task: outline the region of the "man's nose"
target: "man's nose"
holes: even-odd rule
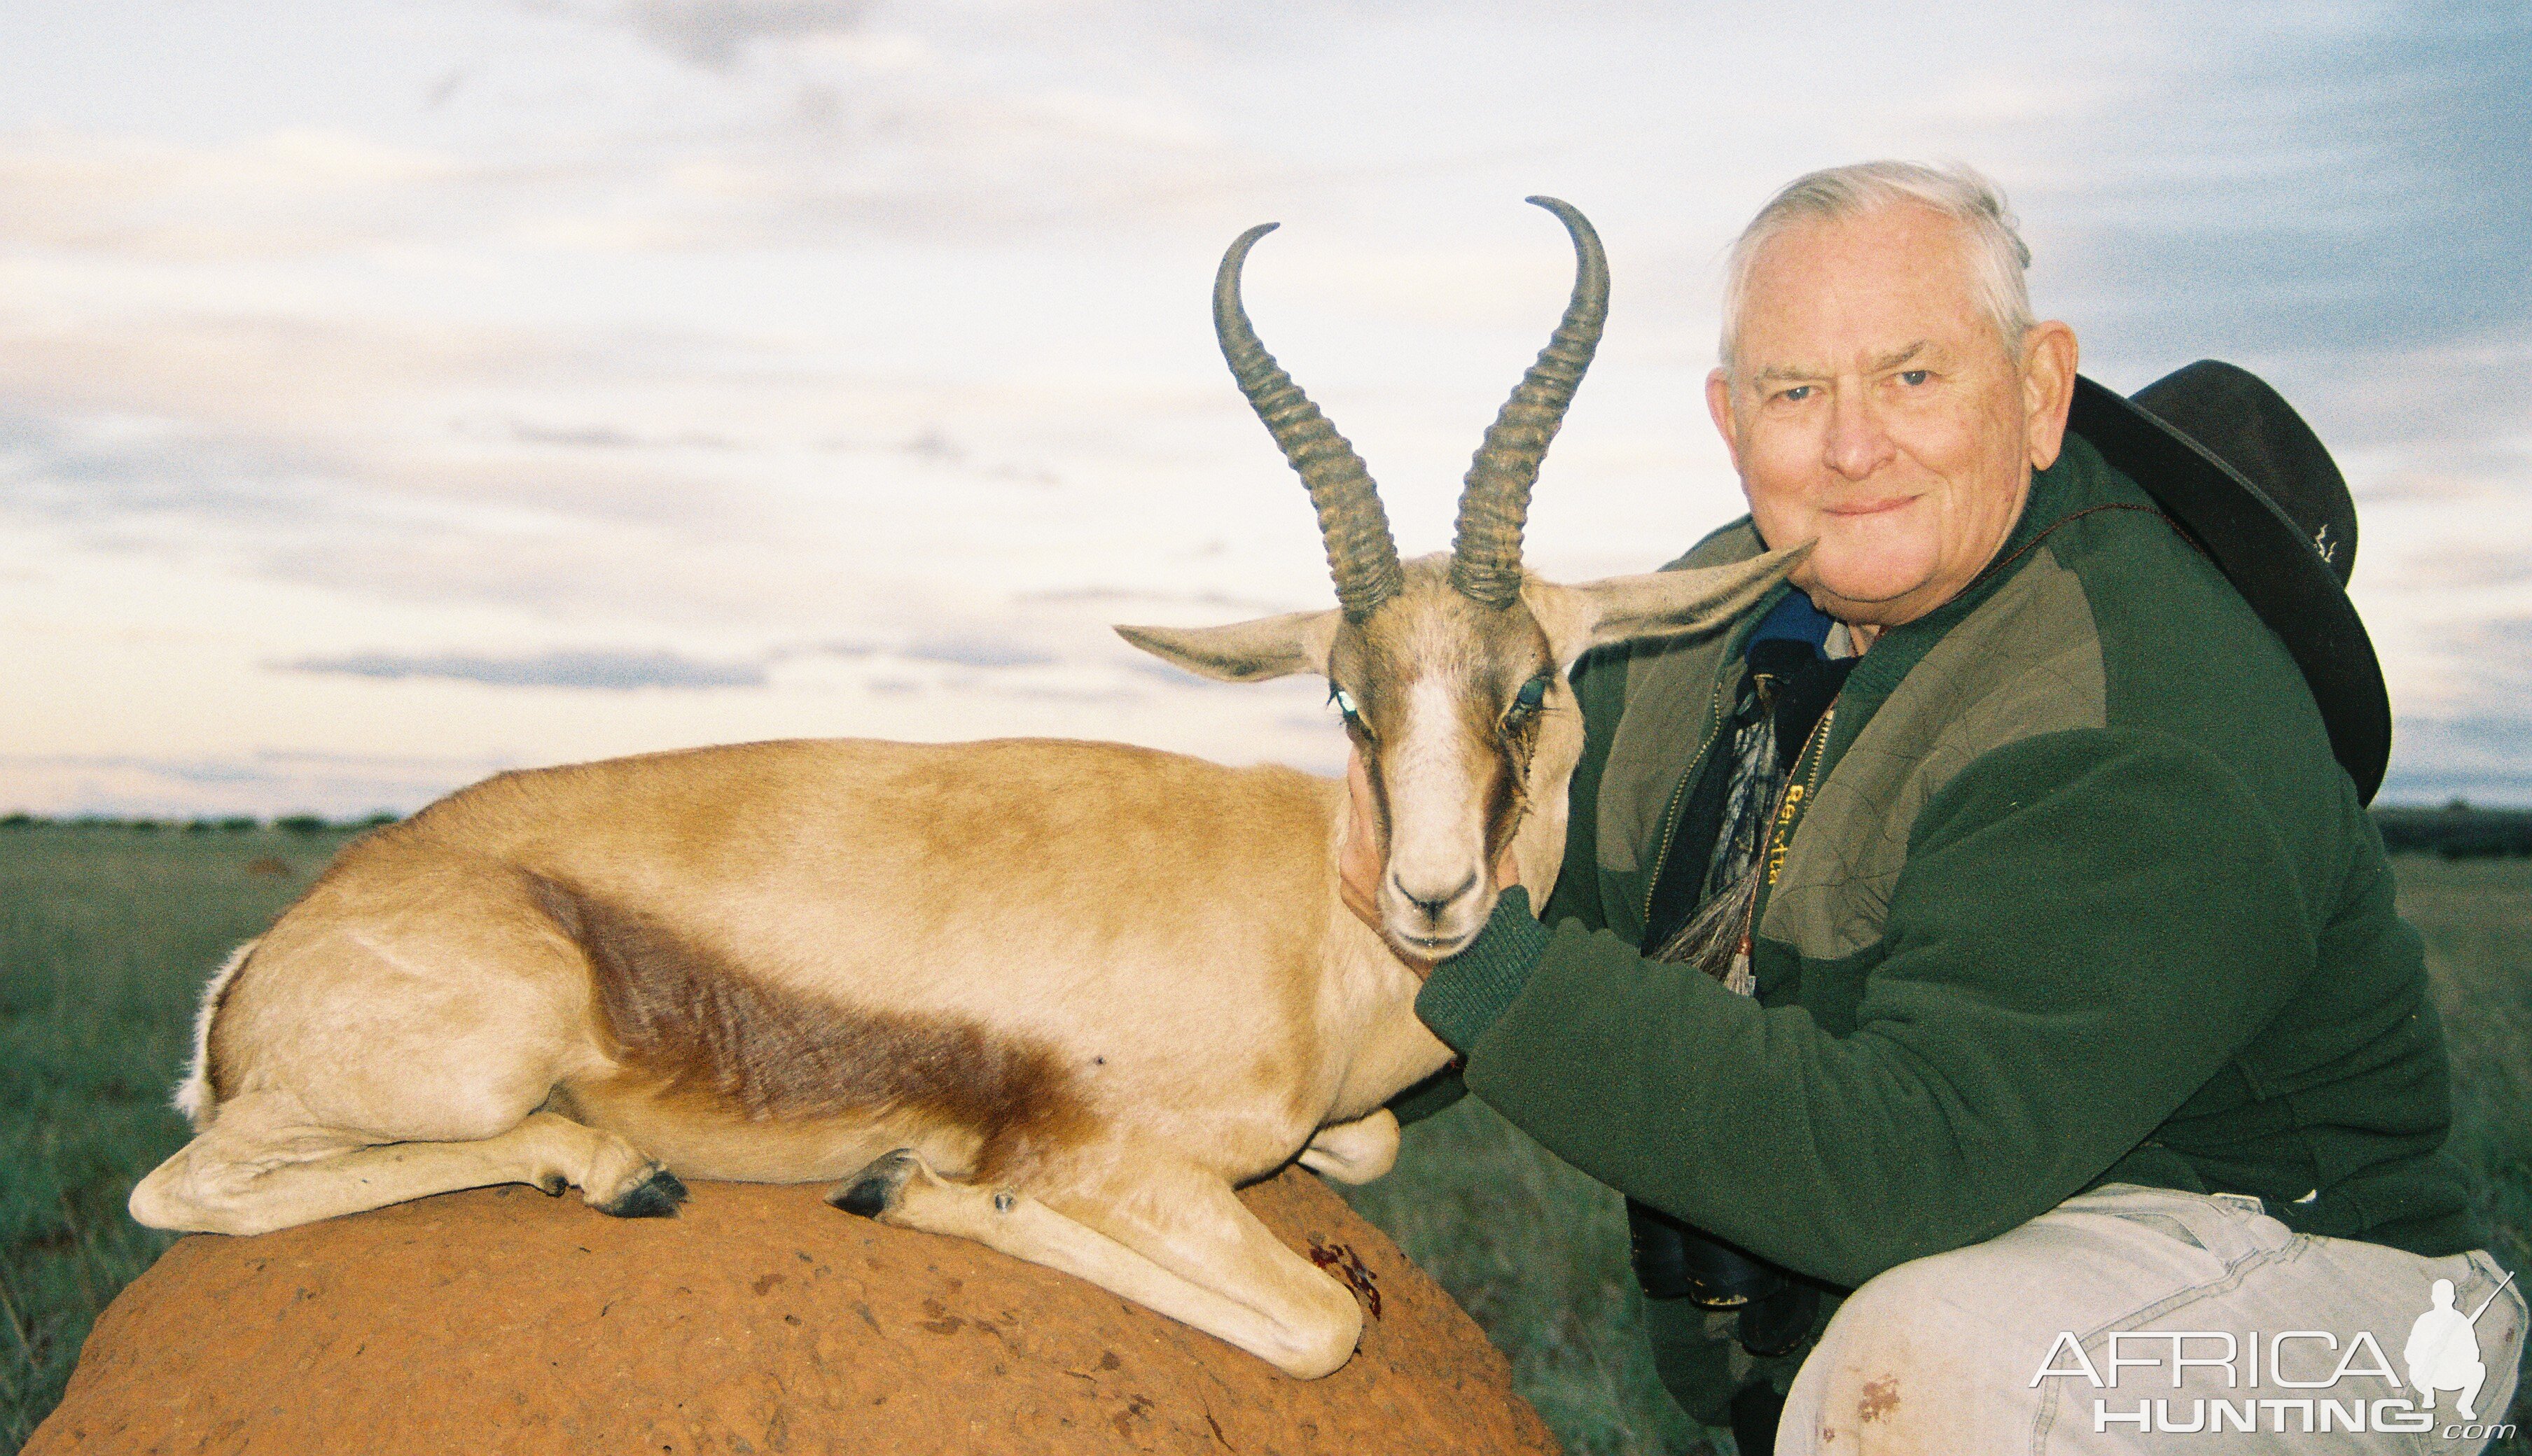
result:
[[[1863,480],[1882,467],[1895,454],[1893,444],[1866,388],[1841,386],[1834,392],[1824,452],[1826,466],[1850,480]]]

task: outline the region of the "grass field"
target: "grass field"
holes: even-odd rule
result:
[[[93,1317],[168,1242],[132,1224],[121,1206],[133,1180],[183,1142],[184,1128],[164,1099],[184,1061],[196,989],[228,948],[258,931],[346,836],[274,830],[149,833],[115,827],[41,826],[0,829],[0,1456],[13,1452],[55,1402]],[[1574,1452],[1694,1452],[1705,1439],[1659,1392],[1640,1341],[1618,1197],[1558,1162],[1483,1107],[1467,1101],[1412,1131],[1399,1173],[1354,1194],[1354,1203],[1449,1288],[1513,1357],[1521,1387]],[[2513,1268],[2532,1263],[2532,861],[2402,859],[2402,908],[2425,934],[2455,1064],[2458,1152],[2486,1172],[2498,1254]],[[2532,1456],[2532,1442],[2518,1437],[2506,1451]]]

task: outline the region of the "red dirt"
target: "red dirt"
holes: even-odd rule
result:
[[[1381,1309],[1349,1366],[1320,1381],[1294,1381],[1260,1360],[1084,1283],[962,1241],[883,1227],[827,1207],[821,1188],[700,1183],[678,1218],[619,1221],[520,1187],[454,1194],[255,1238],[186,1237],[118,1298],[95,1325],[62,1404],[24,1453],[222,1453],[583,1451],[607,1453],[925,1452],[1550,1453],[1557,1447],[1475,1324],[1394,1247],[1310,1175],[1294,1169],[1242,1197],[1297,1252],[1312,1253]]]

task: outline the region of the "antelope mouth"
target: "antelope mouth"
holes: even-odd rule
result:
[[[1436,962],[1447,959],[1466,950],[1480,934],[1486,922],[1480,915],[1465,929],[1426,934],[1401,929],[1394,925],[1388,926],[1388,936],[1394,947],[1417,960]]]
[[[1405,944],[1393,947],[1403,951],[1406,959],[1430,966],[1448,960],[1465,951],[1476,937],[1471,935],[1436,937],[1398,936]]]

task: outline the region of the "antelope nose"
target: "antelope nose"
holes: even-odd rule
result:
[[[1477,873],[1471,869],[1458,885],[1437,895],[1427,895],[1412,888],[1393,873],[1393,883],[1400,893],[1419,910],[1428,921],[1438,922],[1449,907],[1474,889],[1478,881]]]

